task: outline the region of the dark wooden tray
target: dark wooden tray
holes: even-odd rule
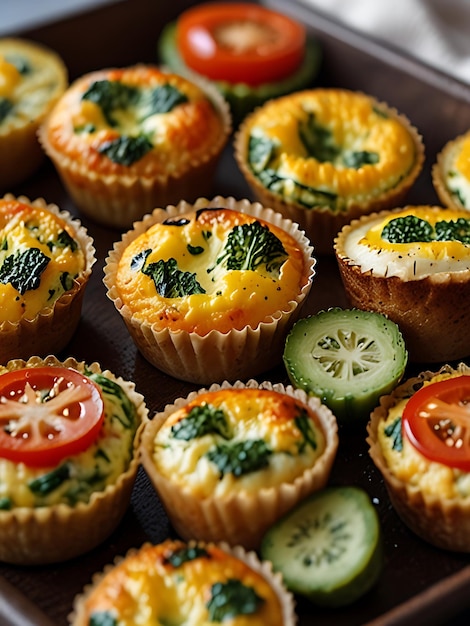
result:
[[[385,569],[377,586],[356,604],[340,611],[320,609],[299,598],[297,603],[300,625],[413,624],[468,624],[470,569],[468,556],[438,550],[418,539],[402,524],[390,505],[382,480],[369,458],[365,441],[365,425],[360,424],[354,430],[340,431],[340,446],[331,477],[331,484],[356,484],[365,488],[377,506],[385,538]],[[294,15],[305,22],[322,43],[324,55],[319,84],[365,91],[386,101],[407,115],[422,133],[427,151],[425,168],[408,199],[410,203],[438,203],[431,184],[430,168],[438,151],[446,141],[470,128],[470,88],[420,64],[390,48],[386,48],[347,29],[296,1],[274,0],[266,4]],[[115,533],[99,548],[71,562],[47,567],[27,568],[0,564],[0,624],[7,626],[64,626],[76,595],[104,565],[147,540],[157,542],[174,533],[142,469],[134,490],[131,506]],[[15,33],[48,44],[62,55],[73,79],[88,71],[104,67],[156,61],[156,41],[162,26],[195,1],[122,0],[105,7],[33,30]],[[103,261],[121,232],[101,227],[82,217],[95,242],[98,259],[85,297],[82,320],[74,339],[60,357],[71,356],[87,362],[97,361],[104,367],[136,383],[137,390],[144,394],[151,415],[178,397],[188,393],[195,387],[166,376],[148,364],[135,348],[120,317],[106,296],[102,280]],[[334,259],[318,258],[316,278],[304,313],[308,314],[334,305],[347,306]],[[10,191],[33,198],[43,197],[76,215],[76,209],[64,190],[50,163],[46,163],[32,179]],[[229,146],[223,156],[213,190],[215,194],[251,198],[251,194],[238,171]],[[280,365],[262,378],[286,383],[285,370]]]

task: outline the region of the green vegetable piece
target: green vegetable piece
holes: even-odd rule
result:
[[[219,582],[211,586],[211,597],[206,606],[208,607],[210,621],[215,622],[222,622],[238,615],[245,615],[254,614],[264,602],[264,599],[257,594],[253,588],[245,585],[240,581],[236,579],[230,579],[223,583]]]
[[[305,596],[318,605],[337,607],[349,605],[369,591],[379,578],[383,567],[383,555],[382,534],[378,515],[367,493],[360,488],[347,486],[325,488],[303,501],[272,526],[262,539],[260,550],[262,558],[272,562],[274,570],[281,573],[285,584],[292,592]]]
[[[392,448],[398,451],[402,451],[403,447],[402,424],[401,416],[394,420],[394,422],[385,428],[384,431],[385,435],[392,438]]]
[[[331,130],[317,123],[313,113],[309,113],[305,121],[299,121],[298,129],[299,137],[305,149],[308,156],[314,158],[320,162],[332,162],[337,158],[340,152],[340,148],[335,143],[333,134]]]
[[[31,66],[28,60],[24,57],[20,55],[15,54],[5,55],[5,60],[9,63],[15,66],[18,72],[23,75],[29,74],[32,70]]]
[[[110,126],[115,126],[116,122],[112,116],[113,112],[118,109],[125,109],[129,106],[137,103],[139,96],[139,90],[135,87],[126,85],[119,81],[100,80],[92,83],[82,96],[82,100],[90,100],[100,107],[106,120]]]
[[[118,383],[98,373],[87,372],[86,375],[97,384],[105,394],[116,397],[119,401],[125,415],[127,421],[123,421],[122,417],[119,418],[124,427],[128,429],[132,428],[135,424],[136,420],[136,410],[135,406],[123,389]]]
[[[60,276],[60,281],[64,291],[68,291],[72,289],[74,285],[74,281],[73,277],[68,273],[70,272],[62,272]]]
[[[138,161],[153,148],[153,145],[145,136],[141,135],[135,137],[123,135],[111,141],[105,142],[98,147],[98,152],[107,156],[112,161],[118,164],[129,166]]]
[[[288,376],[293,385],[304,390],[310,395],[319,397],[332,411],[340,422],[368,419],[371,411],[378,403],[380,396],[390,392],[403,376],[408,357],[403,337],[397,325],[380,313],[349,309],[332,308],[296,322],[287,337],[283,357]]]
[[[22,252],[19,252],[15,255],[11,255],[5,258],[3,264],[0,268],[0,281],[3,285],[10,283],[22,296],[26,291],[36,289],[39,287],[42,274],[46,268],[50,260],[42,251],[36,248],[30,248]]]
[[[223,267],[229,270],[249,270],[254,271],[261,266],[265,266],[268,273],[278,273],[288,256],[281,242],[270,230],[267,226],[256,221],[250,224],[238,225],[231,230],[221,255],[216,260],[216,265],[207,270],[210,274],[217,267]]]
[[[0,510],[11,510],[12,506],[12,502],[11,498],[7,497],[4,497],[0,498]]]
[[[263,136],[255,136],[251,135],[249,139],[248,152],[248,162],[255,173],[259,173],[262,172],[268,168],[269,164],[275,155],[276,144],[271,140]]]
[[[206,455],[210,461],[216,464],[222,477],[226,474],[231,473],[236,477],[262,469],[269,464],[269,457],[273,453],[263,440],[247,440],[232,445],[224,444],[220,444],[209,450]]]
[[[209,553],[205,549],[200,547],[195,546],[193,547],[187,547],[179,549],[171,553],[166,559],[173,567],[178,568],[186,562],[194,560],[200,558],[209,558]]]
[[[338,207],[338,194],[331,192],[304,185],[293,179],[280,176],[273,168],[258,172],[258,177],[261,183],[268,189],[280,196],[290,200],[303,207],[310,209],[314,206],[326,206],[335,211]]]
[[[317,450],[317,443],[314,430],[312,427],[312,423],[310,418],[306,411],[302,410],[301,414],[294,419],[296,426],[303,436],[303,441],[299,447],[300,454],[306,448],[309,444],[313,450]]]
[[[171,431],[174,438],[188,441],[209,434],[216,434],[226,439],[230,439],[230,430],[224,412],[220,409],[218,409],[209,404],[204,404],[192,408],[187,416],[172,426]]]
[[[87,626],[117,626],[118,624],[117,618],[112,615],[110,611],[99,611],[94,613],[90,616],[89,625]]]
[[[143,104],[144,118],[148,117],[155,114],[163,114],[172,111],[175,107],[188,101],[187,96],[170,84],[166,84],[149,91],[148,94],[144,94],[143,97],[144,102]]]
[[[73,253],[78,249],[78,244],[70,235],[67,231],[63,230],[59,234],[56,242],[53,243],[60,248],[65,248],[69,247]]]
[[[470,244],[470,219],[460,218],[453,220],[446,221],[444,220],[437,222],[435,226],[436,240],[441,241],[459,241],[466,245]]]
[[[397,217],[386,224],[382,231],[381,236],[384,240],[394,243],[431,242],[433,235],[433,228],[429,222],[412,215],[401,217]]]
[[[153,279],[157,293],[161,296],[168,298],[174,298],[197,294],[202,294],[206,291],[198,282],[195,273],[178,270],[176,259],[171,258],[167,260],[160,260],[142,267],[141,271]]]
[[[187,249],[190,254],[196,256],[201,254],[204,252],[204,248],[201,246],[192,246],[191,244],[187,244]]]
[[[13,108],[13,106],[12,102],[7,99],[3,97],[0,97],[0,123],[4,121],[4,120]]]
[[[343,162],[346,167],[351,168],[358,169],[363,166],[369,164],[373,165],[379,162],[379,157],[378,153],[366,151],[352,151],[343,153]]]
[[[57,468],[29,482],[28,487],[33,494],[41,496],[45,496],[49,494],[59,487],[65,481],[70,477],[70,469],[68,464],[63,464]]]

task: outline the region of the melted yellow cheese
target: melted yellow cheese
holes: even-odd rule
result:
[[[386,435],[385,429],[393,424],[396,419],[400,419],[409,398],[402,398],[390,409],[385,419],[380,422],[377,434],[377,438],[389,470],[399,479],[416,487],[428,494],[435,494],[445,498],[470,497],[470,474],[427,459],[413,446],[407,437],[403,435],[403,447],[401,451],[393,447],[393,438]],[[439,374],[424,383],[425,385],[458,375],[457,374]]]
[[[351,224],[343,241],[343,253],[364,272],[370,271],[377,276],[398,276],[406,280],[416,280],[435,273],[464,271],[470,269],[470,245],[456,240],[440,241],[418,241],[410,243],[394,243],[382,238],[383,229],[394,219],[413,216],[426,221],[433,227],[440,221],[456,221],[461,218],[467,221],[470,217],[468,212],[428,206],[410,206],[402,210],[382,213],[377,216],[366,217]]]
[[[131,310],[135,319],[147,322],[157,328],[169,327],[173,330],[182,329],[205,335],[213,329],[226,332],[234,328],[240,329],[248,325],[254,327],[277,312],[288,309],[290,304],[298,295],[304,283],[305,275],[303,256],[298,244],[290,234],[275,225],[262,222],[248,215],[225,209],[210,209],[182,216],[188,222],[183,225],[159,223],[151,227],[128,246],[121,257],[116,279],[117,288],[123,301]],[[287,254],[286,258],[279,271],[269,271],[264,263],[253,269],[234,270],[217,267],[217,261],[223,250],[229,234],[236,225],[253,223],[254,220],[267,225],[272,233],[280,240]],[[165,297],[159,294],[151,275],[136,268],[133,259],[146,250],[151,251],[146,260],[146,267],[161,260],[176,259],[178,270],[194,274],[205,292],[178,297]],[[201,249],[197,255],[194,249]]]
[[[32,319],[41,311],[51,307],[61,295],[72,288],[74,279],[85,269],[85,255],[75,237],[74,229],[61,217],[45,209],[33,206],[19,201],[3,199],[0,203],[0,322],[10,321],[15,322],[22,318]],[[35,265],[20,261],[29,253],[37,255],[45,266],[39,271]]]
[[[231,581],[236,581],[256,594],[260,599],[254,608],[243,613],[241,605],[243,601],[241,597],[233,604],[241,611],[222,620],[227,626],[282,626],[284,622],[282,607],[276,591],[264,576],[239,558],[213,545],[204,547],[204,553],[193,553],[193,557],[178,564],[172,564],[172,556],[187,551],[187,545],[180,541],[167,540],[155,546],[146,545],[117,564],[99,580],[85,600],[83,614],[84,623],[89,623],[94,614],[108,614],[121,626],[154,626],[158,624],[183,624],[198,626],[221,622],[210,618],[209,608],[212,598],[217,594],[218,584],[224,585]]]
[[[176,483],[187,488],[198,497],[228,495],[234,490],[253,492],[285,482],[292,482],[314,464],[325,450],[326,438],[318,417],[312,410],[290,396],[272,391],[256,389],[226,389],[199,395],[195,400],[169,416],[156,435],[154,442],[153,459],[157,471]],[[223,473],[215,461],[209,457],[218,446],[233,446],[254,441],[262,441],[271,452],[266,464],[240,475],[230,472]],[[181,428],[192,409],[206,406],[223,411],[226,429],[222,434],[211,431],[204,435],[185,438],[175,434],[175,428]],[[303,420],[312,438],[307,440],[299,422]]]

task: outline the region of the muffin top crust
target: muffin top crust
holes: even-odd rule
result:
[[[170,218],[153,225],[131,242],[124,250],[119,262],[116,275],[116,286],[120,297],[135,318],[158,328],[195,332],[202,336],[215,329],[223,333],[249,325],[254,328],[261,322],[282,311],[288,311],[308,281],[308,270],[301,245],[294,236],[276,225],[235,210],[223,208],[206,208]]]
[[[409,206],[395,211],[386,211],[361,218],[344,227],[336,241],[336,253],[350,264],[359,266],[362,272],[370,272],[375,276],[389,277],[397,276],[405,280],[417,280],[433,274],[452,272],[462,272],[470,270],[470,214],[464,210],[454,210],[433,206]]]
[[[153,66],[138,65],[133,67],[100,70],[83,76],[75,81],[53,109],[42,132],[49,151],[60,157],[75,161],[100,176],[125,175],[164,179],[169,175],[177,175],[216,153],[225,142],[229,131],[229,121],[201,87],[178,75],[166,73]]]
[[[272,192],[302,207],[308,208],[317,205],[327,206],[334,212],[344,211],[352,204],[369,202],[400,185],[416,168],[421,159],[422,144],[419,137],[406,119],[384,104],[365,94],[333,89],[318,89],[299,92],[271,101],[253,113],[246,121],[243,131],[247,136],[247,165],[259,182]]]

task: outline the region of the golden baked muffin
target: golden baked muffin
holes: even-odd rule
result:
[[[130,550],[124,558],[118,559],[101,573],[95,575],[92,581],[75,600],[71,622],[72,626],[89,626],[93,624],[115,624],[121,626],[133,626],[137,624],[190,624],[194,626],[204,626],[214,623],[221,623],[228,626],[293,626],[296,622],[292,595],[284,588],[280,575],[274,574],[269,563],[260,561],[254,552],[245,552],[241,547],[231,548],[224,544],[209,544],[168,539],[157,545],[145,544],[138,549]]]
[[[179,379],[205,384],[253,376],[274,366],[280,361],[285,334],[296,317],[310,289],[315,269],[311,246],[298,226],[256,203],[215,196],[211,201],[201,197],[194,205],[183,201],[176,206],[157,209],[138,223],[115,244],[106,261],[104,281],[108,289],[108,295],[123,318],[137,346],[147,360],[163,371]]]
[[[248,183],[260,201],[299,223],[313,243],[317,254],[333,252],[333,239],[342,226],[360,215],[399,205],[421,170],[424,158],[424,148],[419,134],[405,117],[384,103],[367,94],[338,89],[314,89],[299,92],[269,101],[245,118],[237,133],[234,146],[237,163]]]
[[[130,227],[132,223],[156,207],[186,199],[191,200],[210,191],[215,168],[230,133],[231,123],[227,105],[218,92],[152,66],[138,65],[126,68],[105,69],[87,74],[74,82],[56,105],[40,130],[40,139],[46,152],[52,160],[68,191],[79,209],[94,220],[115,227]]]
[[[226,541],[232,545],[240,544],[247,548],[258,547],[264,532],[280,517],[307,495],[323,487],[327,483],[338,445],[336,420],[331,411],[316,398],[309,398],[305,392],[281,385],[259,384],[251,380],[245,385],[238,381],[232,385],[225,383],[197,391],[167,407],[146,424],[142,441],[142,463],[159,496],[175,529],[182,538],[210,541]]]
[[[432,178],[435,189],[442,203],[446,206],[452,208],[459,209],[463,208],[470,209],[470,132],[468,132],[448,142],[437,156],[437,160],[432,169]]]
[[[335,241],[335,252],[346,293],[352,305],[357,308],[381,312],[397,323],[404,337],[410,360],[417,362],[446,362],[470,356],[470,335],[468,331],[468,312],[470,304],[470,214],[464,210],[453,210],[432,206],[408,206],[403,208],[362,217],[343,228]]]
[[[470,466],[469,433],[470,368],[462,363],[454,368],[446,365],[437,372],[427,371],[401,385],[391,394],[382,398],[380,407],[374,410],[368,428],[368,439],[371,457],[383,476],[393,505],[401,518],[414,532],[427,541],[437,546],[448,550],[470,552]]]
[[[68,83],[68,72],[62,60],[56,52],[36,42],[17,38],[0,38],[0,191],[9,190],[32,174],[44,160],[44,153],[37,139],[37,131],[44,118],[58,99],[64,92]]]
[[[17,359],[0,368],[0,548],[0,560],[18,564],[41,564],[66,560],[88,551],[104,540],[116,527],[127,508],[139,461],[137,452],[143,423],[148,414],[141,395],[136,393],[133,384],[102,370],[97,363],[87,365],[70,358],[63,362],[50,355],[44,359],[33,357],[27,361]]]
[[[72,218],[68,212],[62,211],[54,204],[48,204],[42,199],[31,201],[24,196],[16,197],[8,193],[0,201],[0,363],[6,363],[9,359],[56,353],[65,347],[75,331],[80,319],[84,292],[96,259],[92,239],[78,220]]]

